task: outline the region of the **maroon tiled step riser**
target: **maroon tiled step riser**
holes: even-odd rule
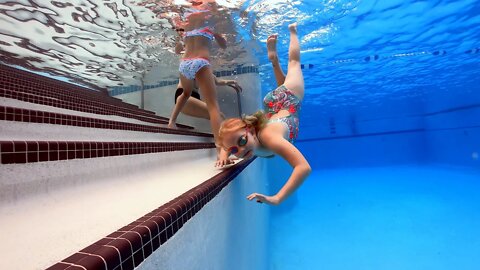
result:
[[[22,93],[18,93],[2,89],[0,89],[0,96],[16,99],[28,102],[33,103],[56,107],[66,109],[90,113],[105,115],[115,115],[124,117],[128,118],[132,118],[143,121],[152,123],[163,124],[168,124],[168,121],[148,116],[144,116],[116,111],[109,108],[103,107],[98,107],[81,104],[73,102],[59,101],[54,101],[48,98],[41,97],[41,96]],[[192,127],[184,125],[179,124],[179,127],[183,128],[194,129]]]
[[[161,116],[155,115],[155,113],[148,111],[142,110],[135,106],[135,107],[126,106],[122,104],[112,104],[111,102],[93,99],[85,97],[78,97],[70,93],[66,94],[55,94],[55,92],[44,90],[39,89],[34,87],[26,87],[21,85],[11,84],[0,82],[0,88],[7,91],[11,91],[17,93],[21,93],[28,94],[36,96],[41,96],[45,98],[51,99],[53,101],[59,101],[74,102],[84,104],[91,106],[113,109],[121,111],[128,113],[132,113],[156,118],[165,120],[166,118]]]
[[[163,127],[144,125],[132,123],[119,122],[110,120],[99,119],[80,116],[61,114],[57,113],[40,111],[18,108],[0,106],[0,120],[24,122],[62,125],[76,126],[81,127],[96,128],[135,131],[148,132],[171,134],[188,135],[202,137],[214,137],[210,134],[196,132],[187,130],[171,129]]]
[[[1,78],[0,83],[6,82],[18,84],[20,86],[32,86],[39,90],[42,89],[53,92],[62,93],[67,93],[70,95],[85,97],[88,99],[92,99],[127,107],[135,109],[139,109],[138,107],[132,104],[126,103],[117,98],[111,97],[101,92],[91,90],[72,84],[56,80],[28,72],[3,65],[0,65],[0,76]],[[154,112],[142,110],[153,114]]]
[[[215,148],[215,143],[188,143],[166,142],[83,142],[61,141],[0,141],[0,158],[1,164],[17,164],[39,162],[64,160],[93,158],[156,153],[178,151]]]
[[[106,269],[104,270],[133,269],[142,262],[157,249],[171,238],[179,229],[211,200],[246,167],[255,159],[251,159],[224,171],[187,192],[128,225],[111,234],[54,265],[46,270],[55,270],[74,269],[69,267],[74,266],[89,270]]]
[[[89,101],[86,101],[79,104],[77,99],[71,98],[68,100],[60,100],[29,93],[18,91],[6,90],[0,87],[0,95],[8,98],[12,98],[32,103],[36,103],[51,106],[65,108],[73,110],[85,111],[90,113],[105,114],[113,114],[114,110],[110,107],[104,104],[99,104],[97,105]],[[121,112],[122,115],[132,115],[129,113]],[[161,122],[169,122],[164,119],[156,118],[161,120]],[[148,119],[153,119],[152,115],[147,115]]]
[[[140,114],[154,115],[154,112],[143,110],[132,104],[126,103],[118,99],[114,99],[111,97],[103,95],[102,97],[95,96],[90,93],[89,94],[85,93],[84,94],[69,90],[64,88],[56,87],[46,87],[43,83],[33,84],[27,80],[16,80],[7,77],[0,81],[0,87],[9,90],[25,92],[34,94],[38,94],[62,100],[67,100],[71,99],[88,101],[119,107],[126,110],[132,110]],[[4,74],[0,74],[0,78],[3,77]]]
[[[168,119],[157,115],[140,110],[135,110],[123,108],[118,106],[90,100],[77,98],[70,96],[66,96],[61,98],[53,97],[49,94],[50,92],[34,90],[26,91],[23,89],[18,91],[18,86],[13,85],[8,87],[0,86],[0,93],[2,96],[36,103],[36,99],[47,105],[57,107],[62,107],[61,105],[65,106],[66,103],[69,107],[69,109],[76,110],[77,107],[82,108],[88,108],[91,113],[106,114],[103,112],[108,111],[110,115],[113,112],[118,112],[124,115],[131,115],[140,116],[144,119],[152,119],[161,120],[168,123]]]

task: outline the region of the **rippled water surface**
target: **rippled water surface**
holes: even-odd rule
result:
[[[214,66],[226,67],[238,64],[260,64],[264,92],[274,87],[271,68],[266,57],[265,41],[269,34],[279,33],[279,55],[286,65],[288,37],[287,24],[298,20],[302,51],[302,61],[309,69],[304,70],[307,89],[302,124],[308,131],[308,123],[316,116],[328,118],[332,111],[366,109],[376,104],[411,99],[416,105],[429,94],[456,91],[470,92],[478,89],[480,56],[480,2],[473,0],[451,1],[408,1],[400,0],[380,1],[368,0],[344,1],[340,0],[276,1],[269,0],[243,1],[216,1],[215,25],[217,29],[226,34],[230,47],[225,51],[213,49]],[[16,1],[0,0],[0,54],[3,62],[19,65],[29,69],[43,71],[103,87],[138,84],[141,77],[155,67],[160,67],[173,79],[177,74],[178,56],[173,53],[176,22],[194,9],[215,1],[177,1],[131,0],[89,1],[85,0],[65,1],[50,1],[28,0]]]

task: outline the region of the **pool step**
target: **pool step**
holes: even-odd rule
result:
[[[15,123],[30,123],[45,124],[61,126],[69,126],[86,128],[104,129],[143,132],[169,134],[195,136],[199,137],[212,138],[211,134],[202,133],[184,129],[170,129],[164,126],[150,125],[143,123],[132,123],[112,120],[67,114],[53,112],[41,110],[36,110],[6,106],[0,106],[0,121],[12,121],[2,126],[15,125]],[[65,129],[71,130],[71,127]],[[5,129],[2,133],[6,132]]]
[[[212,134],[197,132],[185,124],[179,129],[170,129],[165,126],[169,119],[90,90],[0,65],[0,231],[0,253],[7,259],[0,262],[0,269],[134,269],[154,250],[164,243],[241,171],[249,162],[221,171],[214,167],[216,152]],[[45,242],[52,244],[45,250]]]
[[[10,98],[32,103],[41,104],[66,109],[103,115],[113,115],[136,119],[148,122],[160,124],[168,124],[168,118],[156,115],[152,112],[143,110],[133,105],[121,102],[117,99],[104,95],[97,91],[93,91],[74,85],[68,83],[55,80],[25,71],[16,69],[5,65],[0,65],[0,97]],[[193,128],[189,127],[184,128]]]

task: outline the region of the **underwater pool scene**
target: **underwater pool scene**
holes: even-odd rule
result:
[[[288,25],[297,21],[305,88],[305,94],[300,114],[300,130],[296,145],[314,170],[294,195],[278,206],[268,206],[269,220],[266,257],[267,270],[321,269],[326,270],[477,270],[480,262],[480,1],[472,0],[323,0],[179,1],[159,0],[95,1],[91,0],[55,1],[25,0],[16,1],[0,0],[0,62],[50,77],[103,91],[111,91],[139,85],[154,71],[159,81],[178,81],[178,57],[175,53],[175,19],[189,7],[209,3],[216,6],[216,28],[221,29],[230,45],[224,50],[213,47],[211,64],[226,70],[254,66],[260,78],[262,97],[277,86],[271,64],[267,57],[266,41],[269,35],[278,34],[277,48],[281,66],[287,71],[289,36]],[[292,168],[287,162],[277,157],[267,160],[267,189],[272,195],[282,187]],[[242,95],[249,97],[250,84],[245,83]]]

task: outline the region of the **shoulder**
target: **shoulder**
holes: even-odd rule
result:
[[[267,146],[270,144],[275,142],[281,139],[283,139],[284,128],[285,128],[283,124],[281,123],[276,122],[272,123],[268,123],[261,131],[258,136],[259,136],[262,143],[263,144]]]

